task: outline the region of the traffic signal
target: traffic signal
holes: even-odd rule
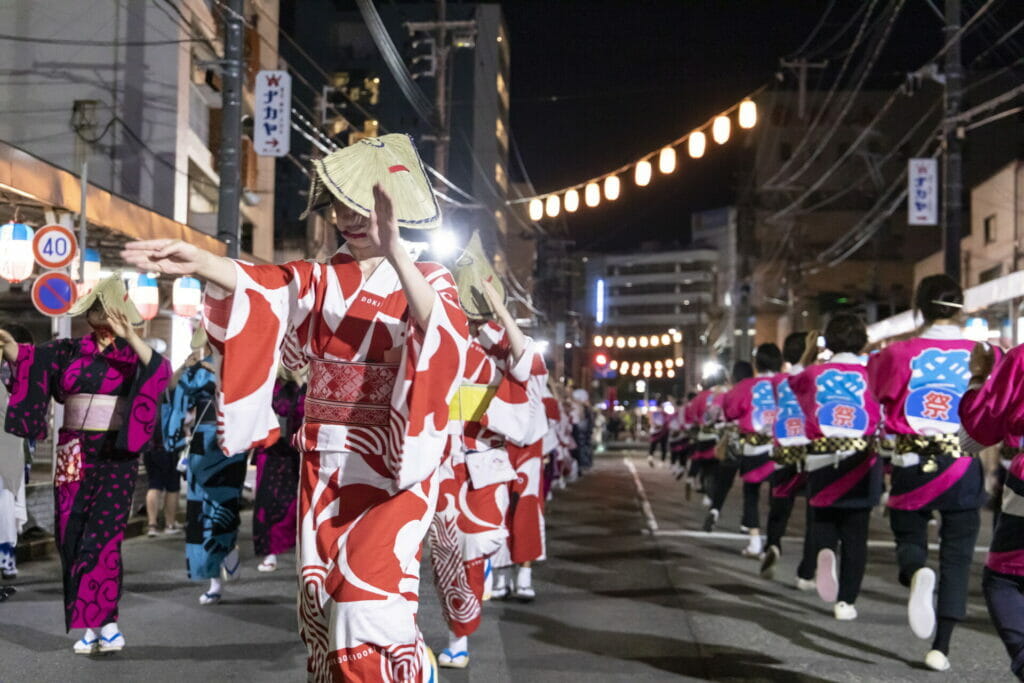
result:
[[[598,352],[594,357],[594,362],[597,367],[601,368],[605,368],[608,364],[609,361],[608,356],[604,353]]]

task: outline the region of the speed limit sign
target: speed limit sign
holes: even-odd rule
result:
[[[37,230],[33,239],[33,254],[36,262],[45,269],[57,269],[66,267],[75,259],[78,253],[77,239],[71,229],[58,224],[49,224]]]

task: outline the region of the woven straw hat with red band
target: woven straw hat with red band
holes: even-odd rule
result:
[[[377,138],[364,138],[349,146],[313,161],[313,172],[308,205],[300,218],[304,218],[311,212],[328,206],[332,196],[359,214],[367,217],[374,206],[373,187],[378,183],[392,199],[398,227],[417,229],[432,229],[440,226],[441,213],[422,162],[411,138],[404,134],[390,134]]]

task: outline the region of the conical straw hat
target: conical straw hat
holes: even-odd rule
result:
[[[116,311],[123,313],[128,322],[134,326],[140,325],[144,322],[134,303],[130,298],[124,283],[122,274],[118,272],[99,282],[91,291],[76,302],[67,313],[71,316],[77,316],[86,313],[98,298],[108,315]]]
[[[313,161],[313,173],[307,208],[300,218],[327,205],[332,195],[351,209],[364,216],[368,216],[374,205],[373,186],[379,183],[393,201],[396,220],[399,227],[419,229],[431,229],[440,226],[441,213],[422,162],[409,136],[402,134],[390,134],[377,138],[363,138],[354,144]]]
[[[492,284],[503,302],[506,297],[505,288],[486,255],[478,231],[474,231],[467,245],[455,263],[454,274],[459,293],[461,304],[467,315],[474,318],[492,317],[493,313],[484,295],[482,283],[486,281]]]

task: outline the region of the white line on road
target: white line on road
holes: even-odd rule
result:
[[[653,510],[647,497],[635,466],[629,458],[623,458],[623,461],[633,478],[637,490],[637,494],[640,501],[641,508],[648,529],[655,534],[659,533],[658,529],[658,525],[653,513]]]

